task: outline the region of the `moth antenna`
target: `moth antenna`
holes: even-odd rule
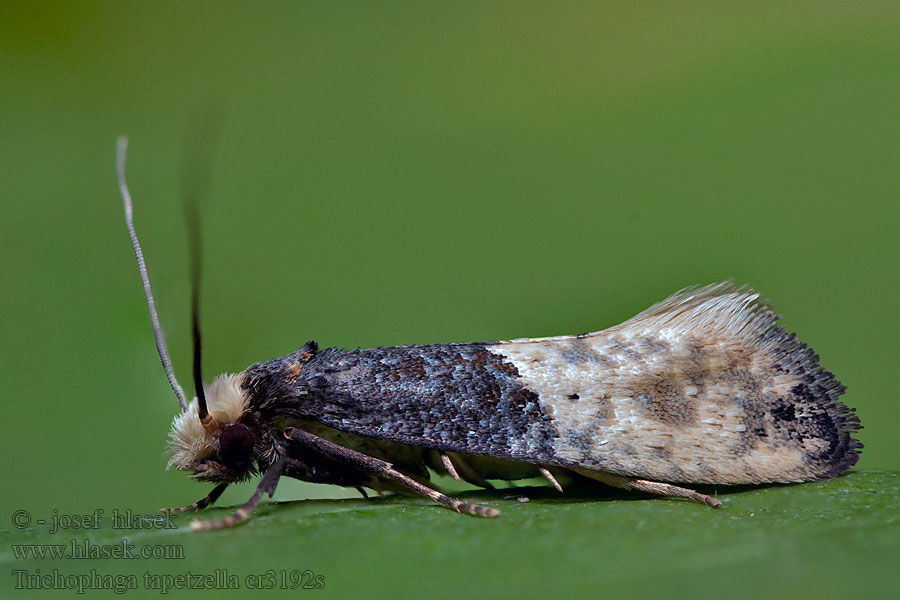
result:
[[[202,377],[202,355],[201,332],[199,316],[199,306],[200,286],[202,275],[202,242],[197,197],[200,192],[191,177],[186,177],[185,182],[186,191],[184,205],[186,224],[190,243],[191,275],[191,307],[193,350],[193,374],[195,391],[198,402],[198,417],[205,428],[212,421],[208,411]],[[205,179],[208,174],[204,172],[201,179]]]
[[[167,350],[162,329],[159,320],[144,258],[133,224],[133,211],[130,193],[127,186],[125,172],[125,163],[128,141],[126,136],[120,136],[117,141],[117,151],[116,156],[117,176],[120,193],[123,199],[126,225],[137,261],[147,303],[154,335],[157,351],[169,383],[178,400],[183,413],[188,410],[183,390],[177,382]]]
[[[193,347],[193,375],[196,395],[198,400],[198,417],[204,426],[208,425],[211,419],[208,412],[202,380],[201,357],[201,336],[199,324],[197,287],[194,283],[192,297],[192,315]]]

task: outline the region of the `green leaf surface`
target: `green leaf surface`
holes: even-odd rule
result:
[[[124,597],[174,597],[148,588],[142,577],[224,571],[240,579],[240,591],[207,591],[206,596],[242,598],[253,575],[310,570],[324,578],[324,590],[270,590],[261,597],[309,595],[345,597],[690,598],[898,598],[897,452],[900,270],[900,110],[900,3],[893,1],[578,3],[405,2],[237,3],[44,0],[0,3],[0,330],[3,423],[0,445],[4,466],[1,599],[14,590],[16,570],[36,575],[136,575],[138,588]],[[249,523],[229,531],[193,534],[180,514],[174,530],[112,529],[113,507],[155,516],[157,506],[186,504],[208,491],[179,472],[165,472],[165,437],[177,408],[159,365],[115,181],[114,140],[129,135],[128,173],[136,220],[175,371],[186,390],[192,387],[188,238],[182,219],[183,181],[200,186],[207,169],[202,306],[205,379],[294,351],[309,339],[343,348],[506,339],[579,333],[614,326],[682,287],[733,278],[759,290],[842,383],[864,426],[859,471],[826,483],[729,491],[722,509],[591,489],[556,492],[542,488],[460,493],[503,510],[499,519],[472,519],[412,498],[334,500],[347,490],[292,481],[279,484],[276,502],[262,505]],[[12,544],[122,544],[175,544],[185,559],[19,559]],[[99,529],[58,531],[33,524],[15,530],[10,516],[23,509],[35,520],[104,509]],[[220,502],[233,510],[253,489],[231,485]],[[190,150],[207,118],[217,133]],[[199,517],[221,518],[229,509],[216,507]],[[30,600],[46,594],[33,588],[17,594]],[[64,588],[50,597],[84,597]]]
[[[501,509],[500,518],[483,519],[458,515],[421,499],[402,497],[278,502],[261,505],[249,522],[229,530],[197,533],[188,528],[192,515],[177,515],[171,521],[153,516],[137,522],[141,527],[115,528],[110,514],[105,514],[98,529],[64,529],[52,533],[50,524],[3,532],[3,567],[11,579],[6,589],[16,588],[18,572],[69,575],[134,575],[137,589],[128,591],[128,596],[159,596],[159,586],[187,585],[173,577],[184,573],[211,575],[201,586],[275,584],[272,594],[348,597],[564,597],[574,594],[614,594],[620,597],[757,597],[826,598],[844,596],[890,598],[900,582],[896,561],[900,553],[900,472],[869,471],[852,473],[828,482],[718,492],[724,506],[717,510],[683,501],[651,498],[590,488],[561,496],[545,486],[460,493],[463,498]],[[126,538],[136,554],[145,546],[157,552],[182,552],[185,559],[22,559],[23,545],[58,544],[70,551],[73,542],[81,548],[120,547]],[[215,508],[198,515],[204,519],[223,517],[231,509]],[[319,590],[291,589],[294,576],[302,584],[323,585]]]

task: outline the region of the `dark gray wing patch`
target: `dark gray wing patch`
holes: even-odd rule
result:
[[[348,351],[332,348],[317,353],[296,368],[296,353],[249,367],[246,385],[255,404],[271,414],[283,414],[310,419],[342,431],[440,450],[461,452],[534,462],[554,459],[552,439],[557,435],[550,418],[543,412],[537,395],[520,384],[516,367],[479,343],[388,347]]]

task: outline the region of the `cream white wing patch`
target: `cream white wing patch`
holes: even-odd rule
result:
[[[732,484],[801,481],[826,476],[855,451],[846,430],[847,409],[834,400],[843,388],[817,366],[815,354],[774,325],[777,318],[757,293],[725,283],[679,293],[615,327],[589,334],[501,342],[487,347],[515,365],[523,385],[539,395],[541,406],[556,427],[555,452],[562,462],[628,476],[675,482]]]

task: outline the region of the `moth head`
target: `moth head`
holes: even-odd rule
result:
[[[187,410],[175,417],[170,433],[169,449],[171,456],[168,466],[194,473],[195,478],[213,481],[236,481],[246,478],[253,473],[255,438],[252,428],[247,421],[249,398],[242,385],[243,375],[222,374],[204,388],[206,415],[202,416],[201,405],[197,398],[193,399]]]
[[[182,411],[174,420],[170,434],[169,450],[172,456],[167,466],[194,472],[196,478],[217,481],[238,481],[253,474],[254,447],[257,441],[248,417],[249,398],[242,385],[243,375],[220,375],[207,387],[202,383],[199,301],[201,251],[197,198],[186,198],[185,213],[188,228],[193,234],[190,239],[191,273],[191,316],[193,335],[193,372],[196,397],[188,405],[183,390],[176,380],[159,320],[141,247],[133,223],[133,207],[125,176],[126,137],[120,137],[117,143],[116,166],[118,183],[124,206],[126,226],[137,261],[159,356],[167,378]]]

